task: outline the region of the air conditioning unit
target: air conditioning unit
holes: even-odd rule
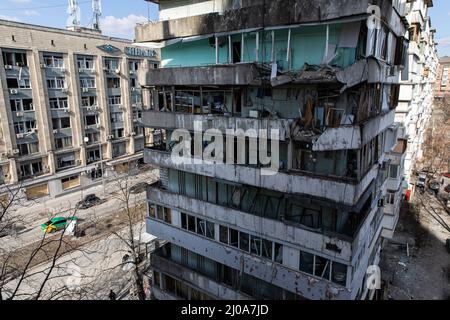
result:
[[[136,136],[136,134],[137,133],[133,132],[131,134],[132,138],[134,136]]]
[[[92,109],[96,110],[100,110],[100,107],[97,105],[96,105],[92,107],[94,108]]]
[[[8,70],[12,70],[13,68],[13,66],[11,65],[5,65],[5,69]]]
[[[137,90],[136,87],[132,87],[131,90],[133,92],[135,92]]]
[[[23,117],[24,115],[24,113],[22,112],[16,112],[16,116],[19,117]]]
[[[114,135],[108,135],[107,138],[107,140],[113,140],[114,139]]]
[[[82,88],[82,92],[87,93],[85,92],[89,92],[89,88]]]
[[[37,132],[37,128],[35,128],[31,130],[32,135],[33,134],[36,134]]]
[[[92,111],[92,107],[87,107],[86,110],[88,111]]]
[[[20,150],[18,149],[13,149],[13,154],[16,155],[20,154]]]
[[[71,111],[67,108],[62,110],[66,113],[69,113]]]
[[[19,93],[18,89],[10,89],[10,94],[15,95]]]
[[[107,67],[103,67],[104,72],[105,71],[109,71],[109,68]]]
[[[114,72],[117,74],[120,74],[120,69],[116,69]]]
[[[46,68],[46,64],[42,63],[40,65],[41,68]]]
[[[21,139],[25,137],[25,134],[24,133],[20,133],[15,136],[19,139]]]
[[[57,134],[58,132],[58,130],[56,128],[54,131],[53,129],[53,134]]]
[[[124,110],[125,109],[123,105],[119,105],[118,107],[120,110]]]

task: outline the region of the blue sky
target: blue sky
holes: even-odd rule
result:
[[[142,22],[151,19],[157,19],[158,14],[156,5],[149,5],[143,0],[103,0],[103,15],[101,23],[101,27],[105,35],[123,37],[133,39],[134,25],[138,22]],[[68,16],[66,12],[67,0],[0,0],[0,18],[48,26],[65,28]],[[433,27],[437,29],[436,39],[439,43],[438,49],[440,55],[450,55],[450,0],[434,0],[434,6],[430,11]],[[87,26],[92,23],[91,19],[92,15],[90,0],[78,0],[81,9],[82,25]]]
[[[14,20],[22,22],[54,27],[63,28],[66,26],[68,17],[67,10],[68,0],[0,0],[0,19]],[[149,16],[149,8],[150,10],[150,19],[157,19],[158,13],[157,5],[152,4],[148,5],[144,0],[102,0],[103,12],[101,20],[101,27],[105,35],[129,38],[132,39],[134,34],[134,25],[138,22],[147,21]],[[92,25],[92,12],[90,0],[77,0],[80,7],[82,27]]]

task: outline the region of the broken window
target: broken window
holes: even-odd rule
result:
[[[347,274],[347,266],[333,261],[332,264],[332,278],[331,280],[336,283],[343,286],[346,286]]]
[[[251,253],[260,256],[261,254],[261,238],[253,236],[251,236],[251,242],[250,249]]]
[[[236,230],[230,228],[229,230],[230,234],[230,242],[229,244],[234,247],[238,248],[239,246],[239,232]]]
[[[239,232],[239,249],[244,251],[249,252],[249,242],[250,244],[249,238],[249,234],[241,232]]]
[[[224,226],[220,226],[219,231],[220,236],[219,238],[220,242],[225,244],[229,244],[228,239],[228,228]]]
[[[315,256],[315,270],[314,275],[328,280],[330,276],[330,271],[331,261],[325,258],[319,256]]]
[[[283,246],[281,244],[275,243],[274,244],[274,256],[273,260],[278,263],[282,264],[283,262]]]
[[[272,242],[264,239],[262,241],[262,257],[269,259],[272,259]]]
[[[301,251],[300,254],[300,268],[299,266],[300,271],[310,274],[313,274],[314,268],[314,255],[312,254]]]
[[[188,215],[188,231],[196,233],[196,221],[195,217]]]

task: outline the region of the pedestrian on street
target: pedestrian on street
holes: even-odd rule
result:
[[[110,290],[109,297],[110,300],[116,300],[116,295],[114,291],[112,290]]]

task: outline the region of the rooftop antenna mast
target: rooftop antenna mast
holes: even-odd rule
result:
[[[93,18],[93,28],[96,30],[100,30],[100,18],[102,14],[102,7],[101,0],[92,0]]]
[[[80,27],[80,9],[78,5],[77,0],[68,0],[68,7],[67,12],[69,15],[69,17],[67,21],[67,26],[70,27]]]

